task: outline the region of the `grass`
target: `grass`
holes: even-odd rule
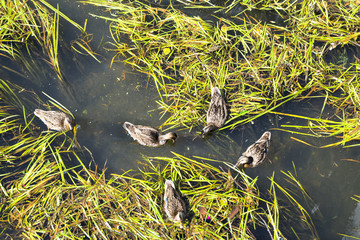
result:
[[[233,168],[231,163],[226,163],[226,170],[213,166],[222,164],[215,160],[199,157],[189,158],[173,152],[173,157],[146,157],[139,163],[139,171],[130,171],[105,178],[105,172],[97,169],[91,170],[83,161],[87,157],[77,148],[73,148],[73,140],[70,133],[41,131],[35,124],[33,115],[27,115],[25,107],[27,103],[22,101],[29,98],[24,88],[20,97],[13,91],[20,88],[3,80],[0,81],[1,113],[0,129],[3,137],[11,140],[1,145],[0,164],[1,168],[0,189],[1,206],[0,219],[19,230],[20,237],[27,239],[43,239],[48,237],[77,239],[85,237],[92,239],[96,238],[107,239],[117,238],[138,239],[171,239],[178,237],[189,239],[218,238],[255,239],[260,229],[265,229],[271,239],[294,235],[281,226],[279,218],[283,216],[290,219],[306,219],[307,227],[294,230],[300,236],[317,236],[307,211],[294,199],[301,199],[303,194],[293,195],[295,188],[289,193],[271,178],[271,194],[262,194],[257,186],[257,179],[252,179],[242,171]],[[165,179],[172,179],[183,195],[189,207],[188,219],[184,230],[180,230],[178,225],[166,219],[162,208]],[[284,193],[291,198],[292,203],[277,195]],[[295,177],[288,177],[293,184],[301,186]],[[60,105],[53,100],[49,99],[50,105]],[[287,207],[288,212],[280,206],[286,202]],[[296,188],[300,194],[303,190]]]
[[[8,58],[17,62],[26,69],[26,73],[30,75],[33,82],[40,85],[48,66],[52,68],[58,79],[63,86],[67,85],[66,77],[62,74],[61,59],[59,59],[59,41],[61,38],[59,35],[59,20],[60,16],[70,23],[80,31],[82,35],[73,41],[73,49],[81,48],[83,54],[87,54],[93,57],[97,60],[96,56],[91,49],[89,42],[91,39],[83,27],[73,21],[61,12],[58,7],[54,7],[44,0],[17,0],[13,1],[2,1],[0,4],[0,11],[7,14],[0,15],[0,56]],[[19,73],[12,69],[2,66],[6,69],[23,76],[24,74]],[[46,64],[45,67],[41,62]],[[41,59],[41,61],[36,60]]]
[[[266,114],[279,111],[283,105],[290,101],[299,101],[311,98],[324,98],[324,106],[339,110],[331,120],[337,124],[327,125],[327,119],[316,117],[317,125],[321,125],[325,136],[342,136],[342,141],[331,145],[344,145],[353,140],[359,140],[356,115],[359,104],[359,60],[344,58],[345,64],[336,64],[329,60],[332,53],[336,54],[338,50],[354,47],[359,51],[357,42],[359,21],[358,7],[352,9],[348,3],[335,0],[325,3],[321,1],[296,1],[290,4],[286,1],[233,1],[226,6],[220,6],[219,11],[231,11],[232,7],[240,5],[263,10],[269,9],[277,11],[285,23],[284,25],[258,20],[244,13],[229,19],[218,17],[216,21],[210,22],[197,17],[189,16],[170,5],[165,8],[146,4],[135,1],[128,3],[116,2],[112,3],[102,0],[91,0],[82,2],[104,7],[113,13],[111,17],[98,16],[112,22],[110,28],[113,38],[112,49],[115,53],[113,61],[124,61],[139,71],[148,74],[155,81],[160,97],[158,103],[163,112],[171,115],[163,124],[164,129],[183,128],[191,130],[205,125],[205,117],[209,102],[211,85],[223,89],[230,112],[230,116],[224,129],[228,128],[232,129],[238,126],[252,121]],[[306,135],[311,129],[300,126],[292,127],[304,130],[292,132]],[[131,43],[123,43],[124,35],[130,39]],[[344,108],[348,111],[345,120]]]
[[[290,187],[278,185],[274,175],[269,177],[270,187],[266,192],[257,186],[257,178],[253,179],[228,163],[218,169],[219,161],[199,157],[188,157],[173,153],[173,157],[146,157],[140,162],[138,171],[130,171],[105,178],[105,171],[86,165],[87,154],[76,141],[76,134],[48,131],[41,131],[29,109],[34,109],[34,104],[40,103],[50,108],[65,108],[50,97],[49,103],[43,104],[36,95],[14,84],[0,80],[0,132],[4,140],[0,148],[0,219],[19,231],[20,238],[29,239],[64,238],[75,239],[161,239],[187,238],[196,239],[256,239],[258,234],[265,234],[271,239],[287,238],[292,239],[318,238],[313,221],[300,200],[312,201],[293,172],[282,172]],[[342,136],[340,141],[324,146],[345,145],[350,141],[359,139],[357,110],[359,105],[358,60],[344,59],[345,64],[329,61],[329,53],[349,47],[358,47],[358,7],[338,1],[305,1],[301,2],[255,1],[233,1],[224,6],[215,6],[217,11],[231,11],[240,5],[249,9],[276,10],[286,21],[285,25],[260,21],[246,14],[227,19],[219,17],[213,22],[189,16],[172,6],[163,7],[136,1],[130,3],[92,0],[83,2],[104,7],[111,13],[111,17],[101,17],[112,22],[110,28],[113,39],[111,50],[115,52],[112,63],[123,61],[154,78],[160,97],[158,102],[164,113],[170,113],[170,118],[165,121],[164,127],[193,129],[205,125],[205,113],[209,103],[211,86],[218,85],[224,93],[231,115],[225,127],[231,129],[267,114],[279,114],[308,120],[308,126],[281,126],[283,131],[316,136]],[[60,80],[64,79],[58,57],[59,29],[59,17],[72,21],[44,0],[27,2],[18,0],[2,2],[1,8],[8,11],[0,20],[2,41],[0,47],[1,55],[21,61],[35,76],[39,72],[28,58],[34,53],[33,42],[39,47]],[[180,230],[178,225],[167,220],[162,209],[165,179],[172,179],[188,203],[189,212],[185,230]],[[330,119],[293,115],[276,112],[287,102],[319,97],[324,99],[323,109],[327,106],[341,109]],[[97,58],[90,48],[91,36],[83,32],[83,37],[73,42],[73,50]],[[198,1],[185,1],[186,7],[202,6]],[[124,36],[132,41],[125,44]]]

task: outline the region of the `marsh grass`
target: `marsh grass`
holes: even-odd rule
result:
[[[73,140],[68,132],[40,131],[32,117],[26,114],[23,90],[21,94],[13,90],[22,88],[1,80],[0,85],[0,111],[1,115],[0,126],[2,137],[9,140],[2,143],[0,150],[0,219],[16,229],[20,237],[26,239],[66,238],[75,239],[85,238],[94,239],[171,239],[178,238],[189,239],[220,238],[255,239],[259,231],[265,230],[270,239],[297,234],[301,236],[317,236],[307,213],[296,200],[304,189],[296,188],[300,193],[297,197],[289,192],[287,196],[292,198],[292,202],[276,195],[287,192],[271,178],[271,194],[261,193],[257,185],[257,178],[253,179],[238,169],[233,169],[232,164],[199,157],[190,158],[174,153],[172,157],[146,157],[140,162],[138,171],[129,171],[106,178],[105,171],[99,171],[95,165],[92,169],[84,161],[87,153],[79,148],[73,148]],[[177,224],[168,220],[164,214],[163,205],[164,180],[172,179],[188,204],[188,211],[185,229],[181,230]],[[305,219],[306,226],[295,227],[292,233],[278,223],[281,215],[293,219]],[[61,107],[61,104],[48,96],[50,105]],[[292,208],[292,211],[284,211],[281,206],[285,203]],[[288,177],[294,185],[301,186],[296,179]],[[216,165],[224,166],[219,169]],[[15,104],[10,106],[7,102]]]
[[[19,63],[22,68],[28,72],[25,75],[29,74],[34,83],[41,85],[41,79],[48,74],[47,66],[51,67],[57,76],[62,86],[67,86],[67,82],[62,70],[61,61],[59,54],[59,42],[62,38],[59,36],[60,20],[60,16],[78,29],[81,33],[78,39],[75,39],[71,45],[76,45],[82,48],[82,54],[87,54],[98,60],[92,50],[89,44],[91,40],[83,27],[76,23],[59,11],[59,7],[54,7],[44,0],[33,0],[29,1],[23,0],[16,0],[14,1],[2,1],[0,5],[0,9],[3,14],[0,17],[0,56],[6,57]],[[16,70],[7,69],[14,72]]]
[[[219,17],[215,22],[205,21],[198,17],[188,16],[171,5],[160,7],[135,1],[128,2],[109,2],[102,0],[91,0],[82,2],[104,7],[113,14],[109,17],[101,17],[111,22],[110,30],[113,37],[112,50],[116,52],[112,62],[121,60],[131,65],[136,69],[149,75],[154,79],[160,98],[158,103],[164,114],[169,112],[170,116],[163,124],[163,128],[186,128],[190,130],[198,126],[204,126],[206,113],[210,99],[211,86],[218,86],[224,93],[230,113],[228,121],[222,129],[233,128],[256,119],[266,114],[277,111],[283,105],[290,101],[298,101],[314,97],[324,97],[324,105],[342,110],[353,109],[346,120],[342,114],[334,115],[335,125],[326,125],[328,121],[318,117],[315,123],[325,131],[324,135],[343,136],[342,142],[331,145],[345,144],[349,141],[357,139],[352,132],[358,125],[355,118],[349,119],[350,114],[356,115],[359,104],[359,62],[355,61],[342,65],[336,65],[326,60],[339,47],[354,46],[358,50],[359,23],[358,8],[350,8],[348,4],[337,0],[325,2],[321,1],[279,1],[234,1],[229,5],[219,7],[229,12],[233,6],[240,5],[263,10],[268,9],[276,10],[286,23],[283,27],[272,22],[268,23],[255,19],[247,12],[229,19]],[[124,35],[130,39],[131,43],[123,43]],[[308,128],[303,133],[313,131]]]
[[[360,139],[360,133],[358,116],[356,114],[355,118],[346,116],[346,113],[344,113],[343,118],[337,117],[338,121],[330,120],[326,119],[312,118],[307,117],[298,115],[273,112],[276,114],[284,116],[289,116],[308,120],[308,126],[302,126],[286,124],[281,125],[282,128],[276,128],[275,130],[285,131],[287,132],[310,136],[317,137],[335,137],[341,140],[322,146],[315,146],[320,148],[332,147],[340,145],[344,147],[354,147],[360,145],[356,143],[349,145],[349,142]],[[294,139],[306,144],[311,146],[311,144],[302,141],[298,139]],[[304,130],[309,130],[312,132],[308,133]]]
[[[274,176],[269,178],[270,186],[268,193],[259,189],[257,185],[258,178],[253,179],[230,164],[200,157],[189,158],[173,152],[173,157],[145,157],[139,164],[139,171],[130,171],[105,178],[105,171],[89,168],[81,148],[75,148],[76,134],[40,130],[27,107],[37,99],[42,105],[64,109],[61,104],[50,98],[49,103],[43,104],[35,94],[29,94],[30,98],[20,97],[26,90],[8,82],[0,81],[0,132],[4,140],[0,148],[0,219],[19,229],[22,238],[31,239],[80,239],[84,238],[95,239],[172,239],[176,238],[213,239],[225,238],[246,239],[256,239],[259,232],[273,239],[285,238],[294,239],[319,239],[309,214],[298,199],[309,199],[302,185],[298,182],[296,173],[283,172],[291,188],[279,185]],[[321,26],[310,34],[302,24],[297,25],[293,14],[293,25],[282,27],[257,21],[250,17],[230,20],[220,18],[214,25],[197,17],[190,17],[172,7],[166,8],[155,7],[139,2],[128,3],[94,0],[85,2],[106,7],[113,17],[104,18],[113,22],[110,28],[114,41],[111,45],[116,52],[113,63],[125,56],[125,61],[154,79],[160,95],[159,106],[172,116],[164,123],[170,128],[176,127],[191,128],[204,124],[204,116],[209,103],[211,84],[222,88],[232,115],[224,128],[234,128],[268,113],[272,113],[280,106],[291,100],[300,100],[310,96],[324,96],[324,104],[345,107],[348,111],[342,115],[350,119],[354,118],[358,107],[357,62],[347,67],[328,64],[323,55],[342,44],[353,44],[356,34],[351,34],[347,43],[344,31],[338,30],[335,45]],[[178,225],[166,219],[162,208],[165,179],[172,179],[188,203],[189,211],[185,230],[180,230]],[[329,12],[317,1],[312,9],[295,11],[296,15],[304,18],[310,14],[319,23],[335,21],[341,28],[352,32],[356,18],[345,18],[317,17]],[[48,39],[44,48],[49,47],[48,59],[60,79],[57,49],[60,11],[54,9],[53,19],[44,17],[50,24],[47,29],[54,33]],[[9,49],[25,39],[30,39],[32,27],[39,23],[35,20],[32,24],[24,23],[23,28],[30,27],[18,40],[3,46],[3,53],[12,58],[22,55],[18,48]],[[323,127],[311,129],[320,134],[329,134],[338,121],[305,118]],[[340,131],[333,134],[356,132],[356,127],[348,129],[340,127]],[[18,10],[33,12],[25,2],[16,2],[25,7]],[[88,41],[72,44],[77,49],[87,45]],[[125,45],[121,40],[124,34],[133,42]],[[282,219],[292,224],[282,227]],[[219,169],[213,165],[226,164]],[[45,1],[39,1],[47,7],[51,9]],[[357,122],[349,121],[349,127]],[[295,31],[302,26],[301,33]],[[315,32],[324,34],[319,37]]]

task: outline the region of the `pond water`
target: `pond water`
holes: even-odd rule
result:
[[[341,233],[360,237],[360,204],[350,198],[355,194],[359,194],[359,164],[343,159],[359,159],[359,152],[357,148],[344,149],[340,148],[322,149],[310,147],[291,139],[292,135],[284,132],[272,130],[285,123],[302,124],[297,119],[272,115],[267,115],[249,124],[241,126],[234,130],[227,130],[214,133],[209,139],[196,138],[196,128],[191,132],[184,131],[178,132],[178,138],[175,144],[170,144],[157,148],[148,148],[135,143],[126,133],[122,126],[123,122],[128,121],[133,123],[159,127],[166,119],[166,115],[159,119],[161,115],[156,102],[158,94],[152,80],[120,62],[114,63],[110,69],[110,63],[114,53],[104,51],[103,44],[112,41],[108,28],[108,24],[103,20],[89,16],[88,13],[103,14],[102,10],[87,6],[72,0],[50,1],[50,3],[59,3],[60,10],[73,20],[81,24],[88,18],[87,32],[94,35],[92,43],[95,51],[102,55],[100,64],[88,56],[82,56],[69,51],[69,42],[75,39],[78,32],[69,24],[62,20],[61,33],[64,40],[60,51],[64,60],[62,64],[66,79],[74,96],[71,96],[60,88],[53,73],[45,74],[40,84],[34,84],[24,79],[16,77],[19,85],[33,89],[44,100],[48,100],[41,92],[45,92],[66,106],[75,116],[80,128],[78,132],[78,142],[92,151],[96,164],[101,168],[105,166],[108,174],[115,173],[121,174],[125,170],[137,168],[137,160],[141,160],[143,156],[172,156],[171,151],[190,157],[199,156],[234,163],[243,151],[265,131],[269,129],[272,133],[271,147],[268,156],[272,163],[266,163],[255,169],[247,169],[246,173],[253,177],[259,176],[258,185],[265,190],[269,182],[267,178],[274,172],[280,184],[283,176],[280,171],[293,171],[294,163],[300,181],[313,199],[313,204],[307,205],[307,210],[311,213],[321,239],[352,239],[337,235]],[[322,107],[322,100],[289,104],[279,111],[317,117]],[[324,145],[331,140],[308,138],[301,136],[294,136],[318,146]],[[192,14],[207,17],[207,11],[191,9]]]

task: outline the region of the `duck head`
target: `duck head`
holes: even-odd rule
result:
[[[239,165],[244,168],[247,168],[252,166],[253,158],[251,157],[247,157],[242,155],[238,160],[238,161],[235,166],[235,167],[239,167]]]
[[[203,137],[209,133],[216,130],[217,129],[219,128],[217,127],[213,124],[209,124],[211,125],[208,125],[202,129],[201,133]]]
[[[159,143],[161,144],[165,144],[168,140],[172,140],[175,141],[177,137],[177,134],[173,132],[170,132],[163,135],[160,135],[159,138]]]
[[[180,223],[180,227],[182,230],[183,226],[183,223],[185,219],[185,213],[186,212],[182,211],[180,213],[179,211],[177,218]]]
[[[70,117],[68,116],[66,116],[64,120],[64,128],[67,130],[73,130],[73,127],[75,124],[74,120]]]

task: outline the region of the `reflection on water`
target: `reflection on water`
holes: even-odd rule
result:
[[[240,155],[246,148],[260,137],[263,132],[289,122],[296,125],[296,120],[292,118],[283,118],[279,116],[265,116],[252,123],[241,126],[234,130],[228,130],[216,132],[206,139],[196,137],[201,128],[195,129],[190,132],[184,131],[178,132],[178,138],[175,144],[170,144],[157,148],[144,147],[134,142],[126,133],[122,126],[123,122],[127,121],[138,124],[160,127],[165,118],[159,120],[160,112],[156,103],[158,94],[152,81],[145,75],[135,71],[121,63],[116,63],[110,69],[110,61],[113,53],[105,53],[101,47],[98,51],[105,57],[100,65],[89,57],[80,56],[68,51],[66,44],[74,39],[74,29],[65,23],[63,27],[64,39],[62,54],[66,54],[66,60],[63,64],[66,78],[75,96],[75,100],[65,93],[55,82],[53,78],[44,78],[42,86],[31,85],[43,100],[47,99],[40,92],[44,91],[62,103],[75,115],[77,122],[81,127],[78,133],[78,140],[80,144],[86,147],[91,151],[98,166],[102,167],[106,164],[109,173],[122,173],[122,170],[137,169],[137,161],[144,156],[172,156],[171,151],[188,156],[197,156],[235,163]],[[273,130],[270,149],[268,157],[271,162],[265,163],[257,168],[245,170],[252,177],[260,176],[258,182],[259,186],[269,184],[267,178],[275,171],[276,176],[281,177],[280,171],[292,171],[294,162],[299,178],[314,202],[308,206],[320,235],[321,239],[340,239],[337,233],[359,234],[360,206],[349,197],[359,193],[359,176],[358,172],[359,164],[342,159],[358,159],[357,149],[344,149],[340,148],[324,149],[313,148],[291,139],[291,134]],[[108,31],[108,27],[104,21],[89,17],[87,31],[94,34],[93,46],[97,46],[102,42],[111,41]],[[60,7],[63,12],[78,22],[82,22],[88,17],[87,13],[94,10],[87,6],[85,7],[75,2],[64,0]],[[316,116],[323,103],[313,103],[289,104],[281,111],[297,113],[301,110],[301,115]],[[308,138],[296,136],[317,146],[325,145],[327,140]]]
[[[351,236],[360,237],[360,202],[358,202],[355,204],[356,206],[353,212],[353,213],[349,219],[348,227],[346,233]],[[352,239],[354,238],[344,237],[341,239],[344,240]]]

